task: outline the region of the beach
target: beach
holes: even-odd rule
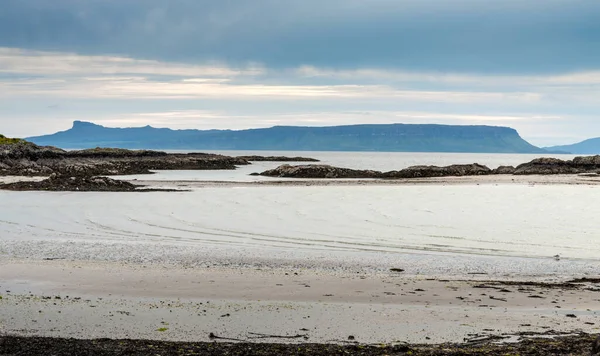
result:
[[[490,348],[494,352],[521,351],[533,342],[538,349],[568,345],[587,351],[600,327],[600,283],[598,254],[593,232],[598,179],[595,175],[497,175],[384,180],[370,179],[301,179],[253,178],[209,180],[211,173],[161,172],[153,175],[117,177],[150,189],[181,190],[158,192],[1,192],[0,285],[0,331],[22,345],[58,347],[88,340],[116,340],[104,346],[110,349],[123,343],[146,351],[150,341],[182,344],[160,344],[170,350],[215,344],[239,347],[241,354],[258,342],[266,349],[280,345],[300,345],[316,355],[330,347],[368,347],[364,354],[406,354],[436,354],[437,350]],[[396,349],[370,349],[381,344]],[[3,177],[4,181],[20,181],[19,177]]]
[[[299,335],[290,342],[343,343],[349,339],[368,344],[402,342],[415,343],[440,343],[466,341],[487,336],[515,337],[521,335],[577,333],[597,331],[597,314],[600,304],[596,280],[563,280],[551,282],[538,280],[493,279],[483,274],[473,275],[466,279],[417,276],[394,271],[371,273],[362,271],[289,268],[185,268],[106,263],[74,262],[61,260],[38,262],[14,260],[2,262],[2,318],[5,322],[4,332],[53,337],[155,339],[177,341],[208,341],[211,333],[226,338],[247,341],[273,341]]]

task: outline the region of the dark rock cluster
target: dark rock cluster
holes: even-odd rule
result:
[[[206,170],[235,169],[237,165],[245,165],[250,163],[246,159],[213,154],[194,153],[186,154],[169,154],[157,151],[114,149],[101,148],[73,151],[66,151],[53,147],[43,147],[27,142],[22,142],[15,144],[0,144],[0,175],[47,176],[53,173],[66,176],[85,176],[143,174],[151,173],[151,170]]]
[[[491,174],[514,174],[516,169],[512,166],[500,166],[492,170]]]
[[[28,182],[22,181],[8,184],[0,185],[0,189],[19,191],[107,191],[115,191],[119,192],[134,191],[139,187],[128,182],[113,179],[106,177],[64,176],[59,176],[55,174],[44,180],[36,182]]]
[[[523,175],[532,175],[569,174],[592,173],[596,173],[600,172],[600,155],[594,156],[575,157],[573,160],[564,160],[553,158],[538,158],[526,163],[520,165],[516,167],[514,174]]]
[[[274,177],[303,178],[336,178],[340,179],[347,178],[380,178],[382,172],[366,170],[358,170],[334,167],[329,165],[299,165],[295,166],[284,164],[272,170],[263,171],[260,175]]]
[[[382,178],[411,178],[434,177],[461,176],[486,175],[490,174],[491,170],[486,166],[475,163],[474,164],[458,165],[452,165],[443,167],[433,166],[414,166],[398,171],[393,171],[382,173]]]
[[[479,164],[463,165],[453,165],[445,167],[429,166],[414,166],[398,171],[383,172],[370,170],[358,170],[335,167],[328,165],[298,165],[294,166],[285,164],[274,169],[259,173],[263,176],[295,178],[335,178],[339,179],[350,178],[386,178],[390,179],[397,178],[414,178],[455,176],[478,175],[483,175],[490,174],[491,170],[487,167]]]
[[[238,156],[237,159],[243,159],[249,161],[263,161],[284,162],[319,162],[318,159],[303,157],[297,157],[275,156],[261,156],[253,155],[251,156]]]
[[[519,175],[579,174],[586,173],[600,174],[600,155],[596,156],[577,157],[572,160],[564,160],[553,158],[538,158],[515,167],[509,166],[501,166],[493,170],[485,166],[476,163],[470,164],[453,165],[441,167],[437,166],[414,166],[396,171],[383,172],[368,170],[358,170],[335,167],[327,165],[283,165],[271,170],[265,171],[257,175],[276,177],[303,178],[375,178],[398,179],[461,176],[492,175],[504,174]]]
[[[50,355],[60,356],[65,355],[129,355],[133,356],[150,355],[176,356],[191,355],[286,355],[309,356],[332,355],[353,355],[372,356],[395,355],[430,356],[469,355],[588,355],[597,356],[600,350],[595,342],[592,346],[595,335],[578,334],[570,336],[521,338],[518,342],[500,343],[492,341],[476,343],[424,345],[400,343],[395,344],[365,345],[355,341],[324,344],[305,343],[299,344],[294,343],[208,342],[172,342],[156,340],[80,339],[7,336],[0,335],[0,354],[5,355],[41,356]]]

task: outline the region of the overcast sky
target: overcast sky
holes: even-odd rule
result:
[[[307,125],[318,126],[363,123],[423,123],[500,125],[516,128],[526,140],[541,146],[572,143],[600,135],[600,1],[594,0],[153,0],[2,0],[0,11],[0,133],[20,137],[50,133],[69,128],[73,120],[84,120],[115,127],[145,126],[210,129],[215,128],[237,129],[281,125]]]

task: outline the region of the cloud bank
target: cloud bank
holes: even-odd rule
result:
[[[0,132],[16,136],[28,136],[66,129],[75,118],[115,126],[151,125],[180,128],[245,128],[278,125],[325,125],[402,122],[411,123],[482,124],[513,126],[534,144],[545,145],[569,143],[600,134],[600,102],[600,2],[594,0],[498,1],[460,0],[319,0],[290,1],[264,0],[249,1],[155,0],[52,0],[5,0],[0,15],[0,92]]]

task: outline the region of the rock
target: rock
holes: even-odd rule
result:
[[[70,157],[91,158],[118,158],[141,157],[163,157],[169,155],[165,152],[160,151],[144,150],[132,150],[117,148],[102,148],[99,147],[91,149],[78,150],[66,152],[66,155]]]
[[[260,173],[263,176],[279,177],[298,178],[336,178],[340,179],[347,178],[413,178],[458,176],[483,175],[491,174],[491,170],[485,166],[477,164],[471,164],[469,165],[453,165],[445,167],[429,166],[414,166],[398,171],[382,172],[370,170],[358,170],[335,167],[327,165],[299,165],[295,166],[289,165],[283,165],[271,170]]]
[[[22,140],[16,143],[8,144],[0,144],[0,161],[25,159],[34,161],[39,159],[48,158],[56,158],[63,155],[67,152],[56,147],[46,146],[38,146],[32,143]]]
[[[381,172],[368,170],[358,170],[335,167],[328,165],[300,165],[294,166],[285,164],[274,169],[265,171],[259,174],[262,176],[278,177],[297,178],[326,178],[330,179],[357,178],[377,178],[381,177]]]
[[[542,175],[559,174],[571,174],[578,173],[569,163],[569,161],[564,161],[560,159],[554,158],[538,158],[526,163],[522,164],[516,167],[514,174],[519,175],[525,175],[538,174]]]
[[[458,176],[486,175],[491,174],[491,170],[486,166],[475,163],[474,164],[460,165],[454,165],[442,167],[436,166],[414,166],[398,171],[392,171],[383,173],[383,177],[388,178],[418,178],[435,177]]]
[[[149,174],[153,170],[200,170],[235,169],[237,165],[246,165],[250,163],[245,159],[213,154],[196,153],[182,154],[169,154],[158,151],[117,149],[111,148],[99,148],[69,152],[53,147],[43,147],[24,141],[11,144],[0,144],[0,175],[46,176],[55,173],[60,175],[81,176],[94,176],[140,174]]]
[[[593,166],[593,168],[597,168],[600,167],[600,155],[594,155],[596,156],[591,156],[575,157],[572,161],[573,165],[576,166]]]
[[[491,174],[514,174],[516,170],[516,168],[512,166],[500,166],[497,168],[492,170]]]
[[[129,191],[134,191],[139,187],[130,183],[105,177],[75,177],[61,176],[54,174],[49,178],[42,181],[34,182],[17,182],[8,184],[0,185],[0,189],[20,191],[38,190],[49,191],[116,191],[120,192]]]
[[[318,159],[302,157],[297,157],[275,156],[258,156],[255,155],[251,156],[239,156],[235,158],[243,159],[249,161],[263,161],[284,162],[319,162]]]
[[[600,336],[598,336],[594,341],[592,345],[592,349],[591,354],[593,356],[600,356]]]
[[[527,163],[522,164],[516,167],[514,174],[522,175],[539,174],[543,175],[558,174],[568,174],[591,173],[595,173],[600,171],[600,155],[595,156],[577,157],[572,160],[563,160],[555,158],[541,158],[535,159]]]

